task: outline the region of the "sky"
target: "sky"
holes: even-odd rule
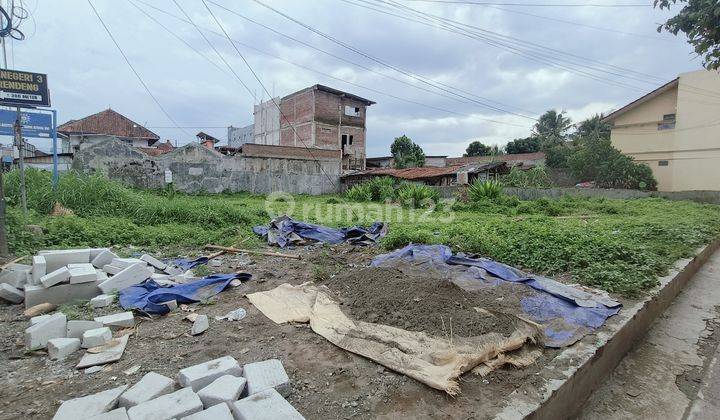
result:
[[[253,104],[269,97],[241,58],[242,54],[271,95],[282,96],[319,82],[378,102],[367,110],[367,156],[387,156],[393,139],[404,134],[420,145],[427,155],[461,156],[471,140],[501,146],[513,139],[528,136],[535,118],[548,109],[564,111],[576,122],[597,113],[610,112],[685,72],[701,69],[701,62],[683,37],[655,31],[658,25],[677,12],[677,7],[665,12],[651,8],[651,0],[498,0],[489,5],[401,0],[258,0],[274,9],[322,33],[323,37],[252,0],[206,0],[221,26],[213,18],[200,0],[176,0],[207,39],[185,17],[173,0],[91,0],[94,6],[158,103],[145,90],[108,35],[86,0],[24,1],[30,16],[20,26],[27,39],[8,44],[8,67],[47,74],[53,106],[61,123],[111,108],[179,145],[195,140],[194,134],[201,130],[227,141],[227,126],[251,125]],[[33,140],[43,150],[50,149],[47,140]],[[236,50],[222,32],[223,28],[235,43]],[[644,6],[616,7],[648,3]]]

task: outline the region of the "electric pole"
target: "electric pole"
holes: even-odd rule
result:
[[[5,256],[9,255],[9,252],[6,234],[5,202],[3,181],[4,163],[0,167],[0,256]],[[3,68],[7,69],[7,61],[5,36],[0,39],[2,43],[3,59]],[[0,27],[3,27],[4,23],[2,14],[0,14]],[[2,6],[1,2],[0,6]]]

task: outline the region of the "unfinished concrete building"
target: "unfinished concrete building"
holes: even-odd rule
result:
[[[258,145],[278,146],[282,149],[271,150],[274,156],[283,155],[291,159],[296,153],[304,156],[316,153],[325,156],[330,154],[336,155],[340,162],[342,170],[357,170],[365,169],[366,146],[366,108],[376,102],[339,90],[317,84],[278,99],[269,100],[255,106],[254,143]]]

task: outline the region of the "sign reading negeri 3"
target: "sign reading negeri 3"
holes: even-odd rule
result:
[[[50,106],[50,98],[47,81],[47,76],[43,74],[4,69],[0,69],[0,105],[39,107],[46,107]]]

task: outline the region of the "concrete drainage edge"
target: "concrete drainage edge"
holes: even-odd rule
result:
[[[670,305],[678,294],[709,258],[720,246],[720,237],[697,251],[694,257],[679,261],[669,275],[660,279],[660,284],[654,293],[631,307],[625,308],[617,315],[623,319],[610,331],[602,331],[597,334],[598,344],[591,345],[581,342],[565,350],[543,369],[548,377],[561,377],[562,379],[547,380],[545,391],[542,395],[534,395],[526,389],[519,388],[510,395],[508,404],[502,412],[497,415],[497,419],[560,419],[571,418],[579,414],[584,402],[605,380],[613,371],[624,357],[647,332],[652,324]],[[562,360],[574,361],[569,368],[562,368]]]

